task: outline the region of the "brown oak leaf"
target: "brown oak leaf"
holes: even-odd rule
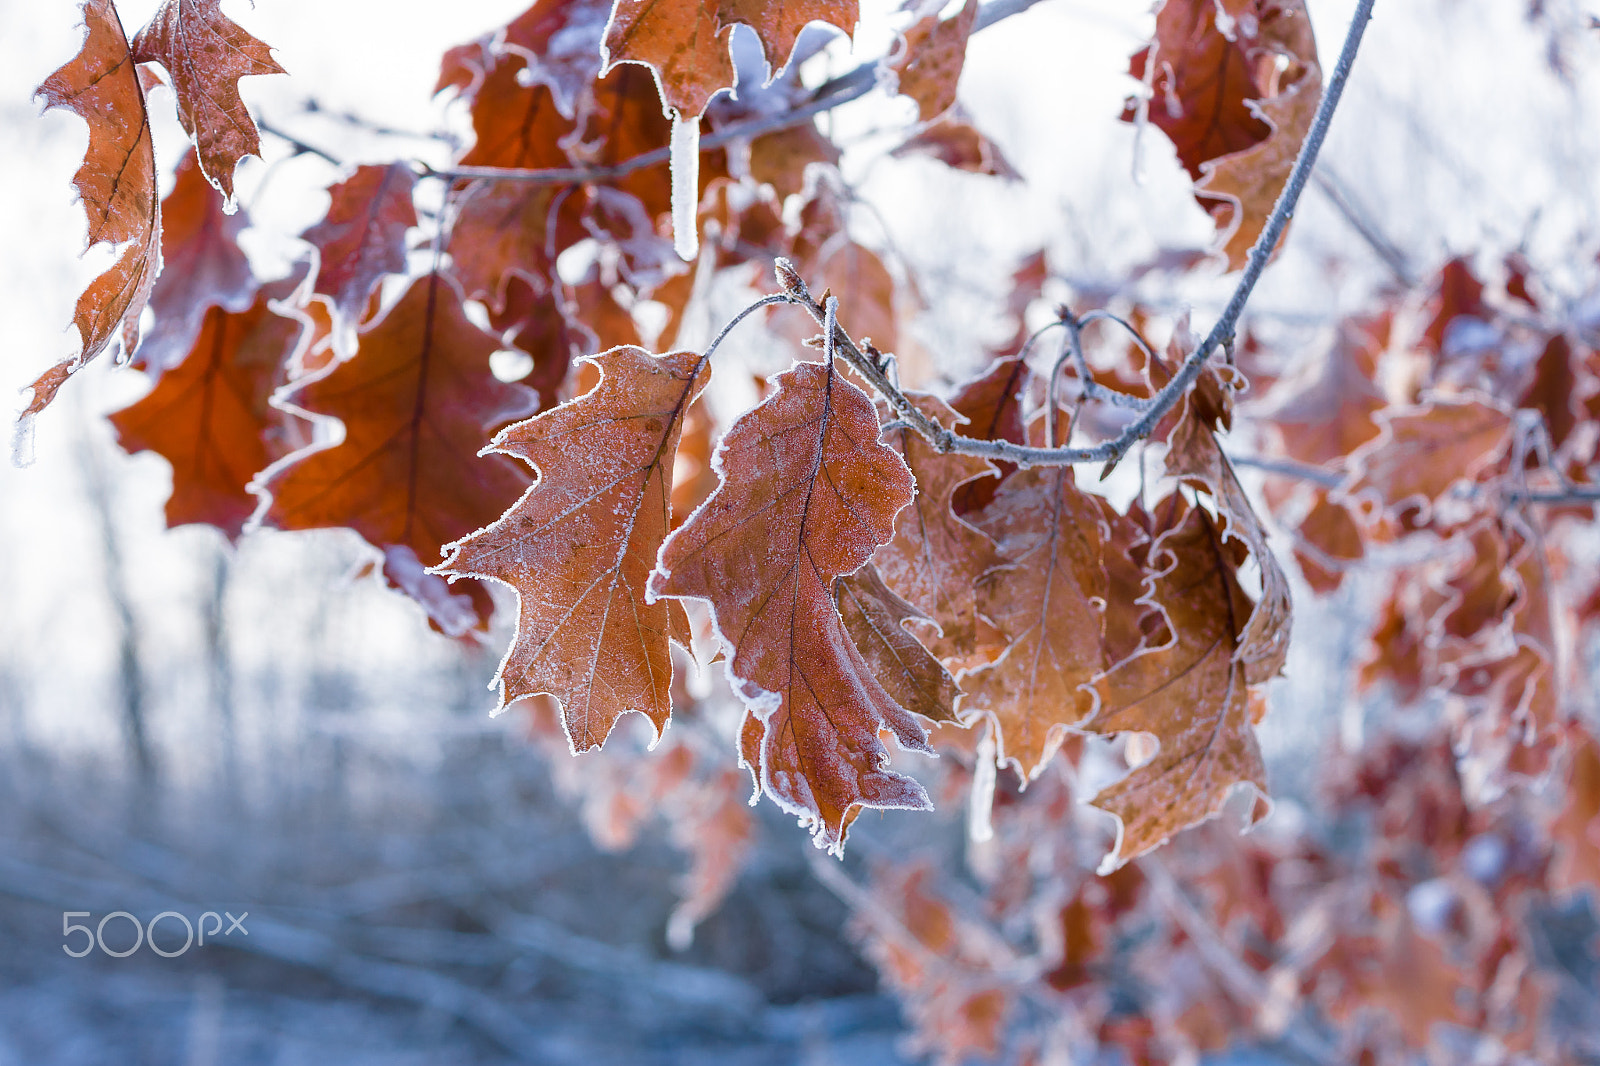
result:
[[[1013,764],[1024,781],[1035,777],[1056,751],[1068,731],[1093,712],[1093,698],[1083,689],[1105,666],[1101,641],[1107,592],[1102,515],[1098,501],[1079,490],[1071,467],[1033,467],[1016,473],[1004,483],[979,518],[983,529],[998,543],[1003,564],[988,573],[978,586],[978,608],[1007,639],[1004,654],[988,667],[963,676],[968,708],[983,711],[994,720],[1000,762]]]
[[[948,19],[941,20],[936,9],[911,25],[904,33],[901,53],[889,64],[898,77],[899,93],[917,102],[920,122],[929,122],[945,112],[955,103],[959,78],[963,67],[968,39],[976,22],[978,11],[978,0],[967,0],[960,12]]]
[[[670,493],[674,457],[689,406],[709,379],[709,363],[691,351],[654,356],[636,347],[618,347],[591,359],[601,372],[600,384],[583,396],[499,432],[488,451],[521,459],[536,471],[539,480],[497,521],[449,546],[439,573],[495,579],[516,589],[520,606],[515,636],[497,675],[501,707],[526,696],[547,692],[561,702],[564,727],[574,753],[601,746],[622,714],[636,710],[650,719],[659,738],[670,716],[672,669],[668,638],[689,646],[687,619],[677,602],[646,602],[646,583],[671,524]]]
[[[302,233],[300,238],[318,249],[319,257],[314,292],[328,299],[338,321],[350,330],[355,330],[374,288],[385,274],[406,272],[406,231],[418,223],[411,196],[416,176],[408,165],[397,162],[386,166],[366,165],[329,189],[331,203],[322,220]]]
[[[960,692],[953,677],[905,625],[908,621],[928,625],[932,621],[890,589],[871,562],[855,573],[838,579],[835,585],[835,602],[851,638],[886,691],[900,706],[934,722],[956,722],[955,705]]]
[[[936,656],[955,670],[973,668],[994,657],[978,648],[979,623],[976,587],[980,577],[1002,561],[988,535],[955,514],[951,504],[957,493],[976,479],[993,480],[994,468],[988,461],[968,456],[938,453],[923,437],[906,427],[889,435],[888,443],[898,451],[915,477],[917,488],[912,504],[898,515],[895,537],[875,554],[873,561],[889,586],[933,620],[942,631],[924,641]],[[961,419],[955,410],[938,398],[924,394],[911,394],[912,401],[934,421],[953,428]]]
[[[536,396],[523,386],[498,382],[489,370],[488,358],[499,343],[465,318],[461,295],[448,278],[435,273],[414,281],[396,304],[361,333],[356,357],[294,383],[276,402],[299,414],[341,420],[345,431],[339,444],[316,444],[273,465],[258,482],[270,500],[263,522],[279,530],[350,527],[384,553],[384,576],[421,603],[440,630],[458,636],[486,622],[488,600],[472,593],[452,594],[443,578],[424,572],[441,561],[441,547],[493,522],[519,496],[529,480],[517,465],[501,456],[478,457],[486,439],[502,425],[533,410]]]
[[[90,129],[85,159],[73,178],[88,219],[88,248],[100,244],[125,245],[114,264],[89,284],[76,303],[73,319],[81,338],[81,351],[45,371],[32,383],[30,400],[21,417],[28,419],[47,407],[66,380],[103,351],[120,331],[125,354],[138,347],[139,319],[160,268],[160,209],[150,129],[144,94],[133,57],[112,0],[83,0],[82,9],[87,33],[80,53],[49,76],[38,88],[48,109],[63,107],[82,117]]]
[[[249,222],[243,210],[226,215],[222,198],[204,178],[191,151],[179,163],[173,188],[161,203],[163,272],[152,289],[149,302],[155,323],[142,339],[135,355],[135,366],[159,374],[181,361],[193,347],[210,308],[217,307],[228,313],[244,312],[255,300],[258,283],[236,238]]]
[[[1225,539],[1223,532],[1202,508],[1189,508],[1175,527],[1160,533],[1151,549],[1151,563],[1161,568],[1148,579],[1146,601],[1159,606],[1167,618],[1169,642],[1144,649],[1109,669],[1093,686],[1099,702],[1094,716],[1083,728],[1096,733],[1142,732],[1154,736],[1159,746],[1155,756],[1094,797],[1093,804],[1117,816],[1120,826],[1116,845],[1106,863],[1119,864],[1150,851],[1181,830],[1216,815],[1235,785],[1249,784],[1265,795],[1265,769],[1254,734],[1245,667],[1236,652],[1253,605],[1238,583],[1235,572],[1243,554],[1242,543]]]
[[[1229,206],[1211,210],[1218,226],[1218,247],[1227,258],[1229,270],[1241,270],[1284,186],[1321,100],[1321,74],[1309,18],[1303,0],[1280,0],[1276,3],[1252,5],[1260,8],[1251,58],[1259,66],[1261,54],[1283,59],[1283,67],[1259,78],[1260,93],[1251,110],[1272,132],[1260,143],[1201,164],[1204,175],[1194,186],[1202,199],[1223,199]]]
[[[621,63],[642,64],[651,68],[663,103],[685,118],[699,118],[716,92],[734,87],[735,73],[727,39],[733,23],[743,23],[755,30],[773,74],[786,64],[801,30],[811,21],[824,21],[850,34],[859,17],[857,0],[803,0],[774,4],[753,0],[719,0],[714,6],[677,0],[617,0],[604,34],[605,74]]]
[[[1347,565],[1363,556],[1364,544],[1360,530],[1349,510],[1344,504],[1331,498],[1327,491],[1319,488],[1315,493],[1312,506],[1297,526],[1295,556],[1308,583],[1317,594],[1330,594],[1341,585]]]
[[[950,405],[964,420],[962,435],[982,440],[1004,440],[1019,444],[1026,443],[1022,411],[1023,392],[1029,379],[1029,370],[1024,359],[1018,356],[1009,356],[993,362],[982,376],[963,385],[951,400]],[[994,464],[998,472],[998,477],[971,481],[957,488],[952,498],[952,508],[957,515],[967,515],[982,510],[993,498],[1003,480],[1016,470],[1015,464],[1001,461]]]
[[[617,0],[604,36],[605,73],[624,62],[648,66],[657,80],[661,101],[685,119],[699,118],[714,95],[735,85],[735,73],[728,45],[729,28],[718,23],[714,9],[695,0]]]
[[[1377,382],[1379,356],[1388,343],[1392,317],[1385,313],[1370,317],[1355,317],[1342,321],[1332,342],[1291,378],[1281,380],[1266,397],[1260,417],[1276,426],[1285,454],[1299,461],[1322,466],[1340,463],[1358,447],[1380,435],[1375,415],[1388,404]]]
[[[149,449],[164,456],[172,466],[173,488],[165,509],[168,527],[202,522],[216,527],[235,540],[260,501],[246,489],[254,476],[294,449],[295,437],[284,424],[294,417],[268,403],[275,389],[285,381],[287,364],[301,340],[306,323],[274,310],[274,302],[287,296],[300,284],[301,276],[263,287],[250,307],[239,313],[214,305],[207,310],[191,351],[178,363],[161,374],[153,389],[139,401],[109,416],[122,448],[131,453]],[[216,196],[208,184],[198,183],[208,195]]]
[[[131,43],[137,62],[159,62],[172,78],[180,123],[195,143],[202,173],[231,203],[234,171],[244,155],[260,155],[259,132],[238,91],[238,81],[244,76],[286,73],[271,56],[271,48],[222,15],[218,0],[166,0]]]
[[[1292,610],[1289,582],[1268,545],[1266,531],[1208,423],[1204,405],[1193,402],[1203,393],[1197,389],[1184,399],[1183,414],[1168,441],[1167,470],[1177,476],[1197,479],[1203,483],[1226,522],[1226,534],[1245,545],[1260,570],[1262,593],[1242,631],[1236,655],[1250,684],[1262,683],[1278,675],[1287,659]]]
[[[812,828],[817,844],[839,852],[850,824],[862,809],[929,808],[923,786],[891,770],[878,732],[887,727],[903,748],[928,751],[925,731],[885,690],[847,633],[832,597],[834,578],[857,571],[892,534],[895,515],[912,499],[913,478],[898,455],[878,441],[878,420],[870,400],[830,364],[799,363],[777,376],[771,396],[728,429],[714,461],[722,481],[711,497],[664,544],[650,591],[658,596],[697,597],[710,601],[719,637],[730,654],[728,676],[753,712],[742,734],[741,751],[764,792]]]
[[[1249,38],[1222,33],[1216,24],[1216,0],[1167,0],[1158,12],[1154,41],[1131,58],[1130,73],[1137,80],[1148,80],[1153,94],[1147,105],[1148,120],[1162,130],[1173,143],[1179,159],[1195,180],[1203,178],[1201,163],[1249,148],[1271,136],[1271,128],[1255,114],[1248,103],[1262,96]],[[1137,121],[1141,103],[1129,100],[1121,117],[1126,121]]]
[[[1490,402],[1465,398],[1437,399],[1380,415],[1382,434],[1350,455],[1352,474],[1346,493],[1375,495],[1387,509],[1396,510],[1418,503],[1425,505],[1435,501],[1461,480],[1472,481],[1505,458],[1511,439],[1512,417]]]

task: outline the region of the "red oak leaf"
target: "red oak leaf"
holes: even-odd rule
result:
[[[406,272],[406,231],[418,223],[411,196],[416,176],[404,162],[381,166],[360,166],[352,176],[330,188],[330,205],[323,219],[300,236],[318,250],[319,256],[314,292],[327,298],[341,324],[353,332],[373,290],[384,274]]]
[[[693,352],[676,352],[657,357],[633,347],[618,347],[592,359],[602,372],[599,385],[579,398],[502,430],[489,450],[521,459],[537,471],[538,480],[499,520],[449,546],[440,573],[496,579],[518,590],[519,613],[515,637],[497,675],[501,707],[527,696],[548,692],[561,701],[564,726],[574,753],[601,746],[622,714],[636,710],[651,719],[658,738],[671,713],[669,636],[689,646],[688,622],[679,604],[646,601],[646,582],[671,524],[670,492],[674,457],[687,410],[709,377],[709,363]]]
[[[249,222],[244,212],[225,214],[223,200],[204,178],[191,151],[180,161],[172,191],[162,200],[163,225],[161,243],[164,268],[151,293],[149,305],[155,317],[152,329],[144,336],[135,355],[135,365],[158,374],[180,362],[193,347],[210,308],[217,307],[230,314],[250,309],[259,285],[236,238]]]
[[[894,517],[911,500],[913,479],[898,455],[877,441],[878,421],[870,400],[830,365],[801,362],[776,377],[773,394],[729,428],[714,461],[722,481],[714,494],[663,545],[658,573],[650,579],[653,594],[710,600],[718,634],[730,654],[729,677],[753,711],[742,735],[743,756],[765,792],[812,827],[817,844],[839,852],[850,824],[863,807],[927,809],[928,796],[919,784],[888,769],[879,729],[889,728],[904,748],[928,750],[924,729],[888,695],[850,639],[832,598],[834,579],[859,569],[893,534]]]
[[[903,35],[903,51],[889,66],[898,76],[899,92],[917,102],[920,122],[929,122],[949,109],[956,101],[957,84],[963,67],[968,39],[976,22],[978,11],[977,0],[968,0],[953,18],[941,20],[938,10],[934,10],[908,28]]]
[[[218,0],[165,0],[132,44],[137,62],[158,62],[168,71],[176,95],[179,120],[196,145],[202,173],[232,202],[234,170],[245,155],[260,155],[258,128],[239,95],[238,82],[244,76],[286,73],[271,56],[270,48],[221,14]]]
[[[162,373],[153,389],[141,400],[109,416],[123,449],[131,453],[149,449],[162,455],[172,464],[173,490],[165,509],[169,528],[195,522],[211,524],[236,539],[260,501],[246,489],[253,477],[293,449],[294,443],[284,424],[293,417],[269,404],[273,391],[285,381],[287,365],[306,329],[303,320],[276,312],[273,302],[290,294],[302,278],[293,277],[261,289],[253,305],[243,312],[230,312],[217,305],[207,310],[192,350],[176,365]],[[215,195],[206,183],[198,184],[209,195]]]
[[[1321,100],[1321,75],[1309,17],[1302,0],[1281,0],[1253,5],[1251,57],[1260,72],[1262,55],[1273,60],[1272,74],[1258,73],[1259,94],[1251,110],[1271,128],[1271,135],[1259,143],[1202,164],[1204,176],[1194,187],[1201,199],[1223,199],[1228,206],[1211,209],[1219,229],[1218,246],[1227,258],[1230,271],[1242,269],[1283,188]]]
[[[1084,728],[1097,733],[1141,732],[1153,735],[1159,746],[1155,756],[1094,797],[1093,804],[1117,816],[1120,825],[1117,843],[1107,861],[1118,864],[1148,852],[1182,829],[1216,815],[1235,785],[1249,784],[1265,795],[1265,770],[1255,737],[1245,668],[1236,651],[1254,605],[1239,586],[1235,573],[1243,553],[1238,541],[1225,541],[1222,531],[1203,509],[1190,507],[1176,526],[1158,535],[1151,550],[1151,563],[1162,568],[1147,581],[1147,601],[1159,606],[1167,618],[1168,643],[1146,648],[1111,668],[1093,685],[1100,706]]]
[[[960,692],[953,677],[906,627],[907,621],[930,625],[930,620],[909,603],[894,593],[885,583],[876,568],[870,562],[856,573],[838,579],[835,586],[835,603],[854,643],[884,688],[900,706],[934,722],[955,722],[954,704]]]
[[[148,114],[136,65],[112,0],[84,0],[82,7],[87,32],[81,52],[39,85],[47,109],[63,107],[83,117],[90,130],[85,159],[73,178],[88,218],[88,248],[102,243],[125,246],[113,266],[90,283],[77,302],[73,316],[83,344],[79,354],[59,362],[34,380],[24,420],[46,408],[66,380],[104,350],[120,330],[124,353],[132,353],[138,344],[139,318],[160,268],[160,210]]]
[[[534,408],[533,391],[495,380],[487,360],[499,344],[465,318],[460,293],[447,278],[434,273],[415,281],[395,305],[360,334],[356,357],[293,384],[277,401],[297,413],[341,420],[345,434],[337,445],[320,444],[285,458],[262,475],[259,488],[270,499],[263,521],[280,530],[350,527],[385,554],[385,577],[425,605],[433,622],[450,635],[460,635],[484,621],[486,602],[450,593],[443,579],[423,571],[441,560],[441,546],[495,521],[526,487],[528,479],[514,463],[499,456],[477,457],[486,440],[497,428]]]
[[[1391,511],[1413,504],[1434,502],[1459,481],[1474,479],[1504,459],[1510,443],[1512,418],[1493,404],[1470,399],[1437,399],[1418,406],[1382,415],[1382,435],[1352,453],[1350,461],[1354,471],[1348,493],[1374,495]]]
[[[1157,15],[1155,40],[1133,56],[1129,70],[1134,79],[1149,80],[1153,96],[1148,103],[1148,118],[1170,138],[1179,159],[1196,181],[1203,176],[1200,163],[1252,147],[1270,136],[1271,128],[1253,113],[1247,102],[1262,97],[1248,38],[1226,36],[1216,27],[1216,0],[1166,0]],[[1121,118],[1135,122],[1141,109],[1137,101],[1129,100]]]
[[[1083,689],[1105,666],[1101,642],[1108,580],[1103,555],[1106,535],[1098,502],[1078,489],[1071,467],[1026,468],[1007,479],[978,519],[996,541],[1003,564],[986,574],[978,588],[978,608],[1006,637],[1006,652],[990,666],[962,678],[968,706],[985,712],[995,721],[1000,760],[1012,763],[1025,781],[1035,776],[1055,753],[1070,727],[1076,726],[1093,711],[1093,698]]]
[[[992,480],[994,469],[986,460],[935,451],[921,436],[906,428],[893,433],[888,443],[901,453],[917,482],[917,492],[912,504],[897,517],[895,538],[876,553],[873,560],[888,584],[941,627],[941,633],[926,639],[928,647],[955,670],[971,668],[988,661],[994,653],[978,648],[979,621],[976,589],[979,578],[1002,560],[988,536],[955,514],[951,504],[957,493],[977,479]],[[913,401],[934,420],[952,427],[961,419],[946,403],[932,396],[912,394]]]

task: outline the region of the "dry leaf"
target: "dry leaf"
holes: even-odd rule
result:
[[[889,728],[903,748],[927,751],[924,729],[888,695],[850,639],[832,599],[834,578],[857,571],[892,534],[895,515],[912,499],[912,477],[898,455],[877,441],[878,421],[870,400],[830,365],[801,362],[776,377],[774,393],[730,428],[716,454],[721,484],[708,501],[667,539],[651,589],[657,595],[710,600],[720,638],[730,654],[729,678],[754,712],[742,733],[741,750],[764,791],[811,828],[817,844],[839,852],[850,823],[864,807],[926,809],[930,803],[921,785],[889,769],[878,731]]]
[[[439,573],[496,579],[518,591],[519,611],[516,634],[497,675],[501,707],[526,696],[548,692],[561,701],[564,727],[574,753],[601,746],[622,714],[636,710],[650,719],[659,738],[670,717],[672,669],[668,638],[689,646],[688,624],[678,604],[646,602],[646,582],[671,523],[670,490],[674,455],[689,406],[709,378],[709,364],[693,352],[653,356],[636,347],[621,347],[593,358],[602,375],[599,384],[583,396],[500,432],[489,450],[521,459],[536,471],[539,479],[498,521],[449,546]]]

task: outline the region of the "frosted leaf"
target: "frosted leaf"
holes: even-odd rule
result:
[[[671,204],[675,251],[683,261],[693,261],[698,255],[697,211],[698,199],[699,126],[697,118],[674,115],[670,142]]]

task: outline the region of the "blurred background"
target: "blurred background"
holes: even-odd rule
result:
[[[806,836],[768,802],[754,809],[726,897],[696,925],[680,911],[697,861],[651,809],[582,786],[579,775],[634,775],[645,762],[643,730],[621,729],[606,753],[573,762],[534,710],[490,718],[488,685],[509,631],[475,647],[430,633],[418,609],[362,572],[370,554],[351,534],[253,532],[233,546],[208,527],[164,528],[170,474],[160,457],[124,455],[102,417],[144,393],[143,376],[102,361],[71,383],[38,424],[31,466],[0,468],[0,1064],[120,1064],[616,1062],[887,1063],[906,1057],[903,1017],[851,935],[848,881],[865,863],[931,840],[960,853],[964,813],[868,815],[855,826],[848,861],[821,875]],[[1428,0],[1379,10],[1289,246],[1252,303],[1252,321],[1281,345],[1310,345],[1382,283],[1422,278],[1449,255],[1521,249],[1552,280],[1583,276],[1569,257],[1600,233],[1600,46],[1576,3]],[[1142,302],[1211,319],[1232,285],[1218,276],[1129,275],[1164,250],[1204,247],[1211,231],[1165,141],[1119,123],[1128,57],[1152,32],[1144,4],[1048,0],[973,39],[961,99],[1027,182],[1014,186],[881,155],[897,104],[868,100],[825,120],[850,144],[844,173],[868,205],[863,239],[891,252],[924,293],[916,330],[937,378],[956,380],[1007,327],[999,313],[1013,261],[1045,242],[1063,292],[1118,294],[1139,283]],[[526,6],[516,0],[358,4],[229,0],[226,13],[274,47],[291,77],[246,80],[243,94],[264,122],[357,163],[412,156],[441,164],[466,124],[431,98],[440,50],[498,27]],[[106,261],[76,258],[86,228],[69,183],[86,142],[82,121],[60,110],[41,117],[31,92],[81,41],[76,4],[0,0],[0,288],[5,306],[0,395],[10,397],[72,347],[71,303]],[[1371,601],[1374,573],[1327,601],[1301,594],[1294,654],[1263,730],[1281,819],[1306,818],[1306,771],[1329,746],[1357,743],[1376,708],[1347,697],[1360,635],[1349,619]],[[255,228],[245,239],[263,274],[280,273],[338,171],[269,134],[238,180]],[[62,911],[115,912],[248,913],[247,930],[174,957],[63,953]],[[855,60],[842,52],[819,61],[841,71],[887,41],[890,9],[868,4]],[[1310,0],[1321,51],[1332,62],[1352,4]],[[164,91],[153,97],[158,160],[169,172],[183,145]],[[708,737],[727,719],[716,678],[697,682]],[[707,330],[747,297],[714,292]],[[155,0],[120,4],[129,32],[147,19]],[[347,111],[391,132],[379,135],[338,118]],[[131,943],[131,928],[111,923],[107,943]],[[748,342],[753,373],[774,355]]]

